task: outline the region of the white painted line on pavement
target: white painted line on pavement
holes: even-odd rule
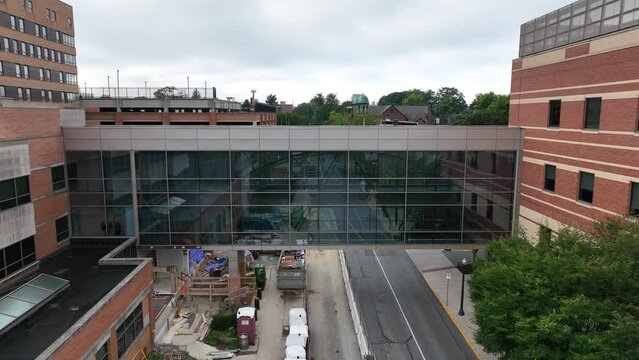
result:
[[[427,360],[423,352],[412,329],[405,314],[399,301],[389,280],[382,265],[376,252],[376,250],[373,250],[377,261],[388,285],[397,304],[403,317],[416,344],[423,360]]]

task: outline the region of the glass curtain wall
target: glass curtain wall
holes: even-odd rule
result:
[[[134,153],[135,182],[140,239],[142,245],[169,246],[216,245],[271,246],[320,245],[334,246],[471,243],[484,243],[490,238],[510,233],[516,160],[515,152],[465,151],[438,152],[434,151],[321,151],[239,151],[227,152],[165,151],[140,151]],[[129,152],[67,152],[74,235],[133,233],[131,159]]]

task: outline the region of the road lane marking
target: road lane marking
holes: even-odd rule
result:
[[[403,317],[416,344],[421,356],[423,360],[427,360],[423,352],[411,327],[405,314],[399,301],[389,280],[382,265],[376,252],[376,250],[373,250],[374,254],[386,281],[398,306]]]

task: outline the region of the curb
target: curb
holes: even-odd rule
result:
[[[360,351],[362,358],[370,354],[368,346],[368,341],[364,332],[359,315],[359,311],[356,303],[351,285],[350,278],[344,257],[343,250],[338,250],[341,268],[351,315]]]
[[[473,344],[468,338],[462,328],[457,321],[455,317],[444,303],[437,292],[434,289],[426,278],[422,273],[422,277],[426,284],[431,290],[435,296],[440,305],[444,310],[452,322],[454,326],[455,326],[462,336],[464,340],[468,345],[477,359],[481,359],[478,353]]]

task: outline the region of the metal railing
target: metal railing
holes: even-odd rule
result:
[[[192,88],[162,87],[163,88],[150,87],[80,87],[80,98],[83,99],[216,99],[216,90],[214,87],[200,88],[196,87]]]

